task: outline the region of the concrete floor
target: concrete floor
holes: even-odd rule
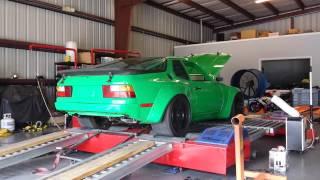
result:
[[[176,174],[168,173],[170,167],[153,164],[150,164],[137,171],[127,178],[131,180],[159,180],[163,179],[170,180],[213,180],[235,179],[235,168],[233,167],[229,168],[227,176],[223,176],[207,173],[189,170],[184,170],[181,172]],[[298,153],[289,153],[289,162],[288,179],[298,180],[302,179],[315,180],[320,179],[320,173],[318,165],[320,165],[320,145],[316,145],[314,149],[310,149],[302,154]],[[31,173],[36,168],[43,167],[50,168],[54,159],[54,155],[48,155],[27,161],[23,163],[0,170],[0,179],[20,180],[31,179],[36,179],[42,177]],[[252,150],[257,151],[257,157],[246,163],[246,170],[264,170],[268,168],[268,150],[279,145],[284,145],[285,141],[284,137],[265,137],[252,144]],[[0,139],[0,146],[1,146],[32,137],[32,136],[24,134],[18,134],[9,138],[4,138]],[[73,153],[72,156],[80,158],[85,158],[90,156],[92,154],[80,153]],[[62,167],[67,166],[70,162],[67,160],[62,160],[58,169]]]

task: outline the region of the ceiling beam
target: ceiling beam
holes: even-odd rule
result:
[[[178,11],[181,13],[188,13],[193,11],[197,11],[198,10],[192,7],[188,7],[190,8],[186,8]]]
[[[251,22],[245,21],[237,23],[232,26],[226,26],[216,27],[214,32],[220,32],[230,30],[237,28],[254,25],[264,23],[281,19],[293,17],[305,14],[317,12],[320,12],[320,4],[316,4],[318,5],[315,5],[307,7],[303,10],[300,9],[288,12],[283,12],[279,15],[275,16],[264,17],[257,19],[254,21],[249,21]]]
[[[161,4],[161,5],[166,6],[170,6],[180,3],[179,1],[175,0],[171,1],[169,1],[162,3]]]
[[[202,14],[198,15],[192,17],[197,18],[199,19],[211,17],[210,15],[206,14]]]
[[[144,0],[144,3],[151,6],[156,8],[167,12],[183,18],[189,20],[198,24],[200,24],[200,20],[199,20],[195,18],[184,14],[169,8],[164,6],[160,4],[150,0],[146,0],[145,2]],[[214,26],[208,23],[203,23],[204,25],[205,26],[211,29],[214,29]]]
[[[300,9],[305,9],[305,4],[301,1],[303,0],[295,0],[296,4],[298,5]]]
[[[213,11],[199,4],[194,2],[191,0],[178,0],[181,2],[190,6],[191,7],[192,7],[200,11],[208,14],[229,24],[233,24],[234,23],[233,20],[229,19],[224,16]]]
[[[223,3],[228,6],[237,11],[248,18],[252,20],[254,20],[256,17],[251,13],[241,7],[235,3],[230,0],[219,0]]]
[[[161,38],[169,40],[178,42],[184,44],[198,44],[199,42],[192,41],[184,39],[183,39],[176,37],[161,33],[156,32],[149,30],[141,28],[136,26],[132,26],[131,29],[132,31],[137,32],[142,34],[146,34],[152,36]]]
[[[271,11],[274,15],[278,15],[280,13],[278,9],[269,2],[265,2],[263,3],[262,3],[265,7]]]

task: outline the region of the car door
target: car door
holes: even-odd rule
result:
[[[206,85],[206,94],[211,96],[210,100],[212,101],[210,104],[211,107],[210,108],[208,111],[209,112],[216,113],[220,112],[224,104],[224,95],[223,91],[222,84],[214,80],[209,80],[203,83],[207,84]]]
[[[223,106],[223,94],[221,84],[217,82],[204,73],[195,63],[186,61],[182,61],[185,66],[190,80],[190,84],[192,88],[192,93],[196,96],[195,101],[196,107],[194,107],[197,113],[204,115],[207,115],[219,112],[220,111],[222,106]]]

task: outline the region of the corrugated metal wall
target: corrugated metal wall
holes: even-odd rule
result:
[[[93,47],[106,48],[114,48],[114,27],[109,25],[94,22],[29,6],[11,2],[7,0],[0,0],[0,38],[62,45],[67,41],[72,40],[77,42],[80,48],[89,48]],[[63,60],[63,56],[59,54],[45,53],[11,49],[4,48],[0,48],[0,78],[7,78],[16,73],[22,78],[33,78],[37,75],[43,75],[48,78],[53,78],[54,62]],[[145,4],[140,4],[134,8],[132,20],[133,25],[154,31],[192,41],[200,42],[200,25],[169,13],[163,11]],[[164,56],[173,54],[173,47],[182,44],[177,42],[135,32],[132,32],[130,45],[131,49],[140,50],[146,56]],[[43,1],[59,5],[69,5],[81,11],[110,19],[114,19],[114,0],[41,0]],[[295,17],[295,27],[305,31],[320,31],[320,12],[306,15]],[[279,31],[281,34],[285,34],[290,25],[290,19],[284,19],[276,21],[238,29],[226,32],[226,39],[231,32],[243,29],[255,28],[261,30]],[[204,27],[204,42],[214,40],[214,35],[211,29]]]
[[[46,2],[57,5],[62,6],[66,5],[74,8],[79,11],[91,14],[109,19],[114,20],[114,0],[39,0],[45,2]]]
[[[88,49],[92,47],[103,48],[114,48],[114,27],[112,26],[86,20],[79,18],[61,14],[46,10],[4,0],[0,0],[0,38],[27,41],[60,45],[64,45],[66,41],[76,41],[79,48]],[[8,78],[13,74],[17,74],[22,78],[33,78],[37,75],[42,75],[48,78],[53,78],[54,74],[54,62],[63,60],[63,56],[59,54],[45,53],[11,49],[0,48],[0,78]],[[169,35],[196,42],[200,42],[200,25],[182,18],[144,4],[140,4],[134,8],[132,21],[133,25]],[[173,47],[182,44],[177,42],[139,33],[132,32],[131,37],[131,49],[139,50],[146,56],[164,56],[173,54]],[[70,5],[78,10],[110,19],[114,19],[114,0],[41,0],[46,2],[58,5]],[[213,35],[211,30],[205,27],[204,30],[204,41],[208,41],[213,39]]]
[[[295,27],[298,28],[303,31],[311,31],[320,32],[320,12],[318,13],[314,13],[301,16],[295,17]]]
[[[134,7],[132,19],[132,25],[158,32],[176,37],[187,40],[196,42],[200,42],[200,25],[185,19],[163,11],[145,4],[140,4]],[[173,47],[181,44],[176,42],[134,32],[131,35],[131,49],[136,49],[141,51],[143,55],[148,56],[164,56],[173,54]],[[213,38],[213,34],[211,29],[204,27],[203,30],[203,38],[204,42],[211,41]]]
[[[290,27],[290,19],[286,18],[288,19],[283,19],[271,22],[256,25],[247,27],[230,30],[225,32],[225,36],[228,40],[230,36],[230,33],[234,32],[238,32],[245,29],[256,29],[260,31],[267,30],[267,31],[278,32],[282,35],[286,34],[288,30]],[[319,32],[320,30],[320,12],[316,13],[313,13],[294,17],[294,22],[295,28],[297,28],[304,32],[311,32],[309,31]]]
[[[174,46],[182,45],[183,44],[177,42],[152,36],[136,32],[132,32],[131,35],[131,48],[129,49],[141,51],[140,52],[144,55],[142,56],[153,57],[159,57],[164,56],[173,55],[173,52]]]
[[[59,45],[64,45],[66,41],[76,41],[79,48],[89,48],[93,47],[102,48],[114,48],[114,27],[112,26],[90,21],[37,8],[7,1],[8,0],[0,0],[0,38],[45,43]],[[63,56],[59,54],[46,53],[12,49],[0,48],[0,78],[7,78],[16,73],[22,78],[35,78],[36,75],[42,75],[48,78],[54,78],[54,62],[63,60]],[[84,11],[109,18],[113,19],[113,0],[97,0],[93,1],[73,0],[50,0],[49,2],[61,5],[63,4],[69,4]],[[108,10],[103,11],[104,7]]]

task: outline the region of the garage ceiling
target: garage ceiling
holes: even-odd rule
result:
[[[313,12],[320,11],[320,0],[272,0],[262,3],[255,3],[255,0],[146,0],[145,3],[174,13],[178,15],[189,19],[193,21],[200,21],[201,18],[207,27],[208,26],[217,31],[221,31],[264,22]]]

